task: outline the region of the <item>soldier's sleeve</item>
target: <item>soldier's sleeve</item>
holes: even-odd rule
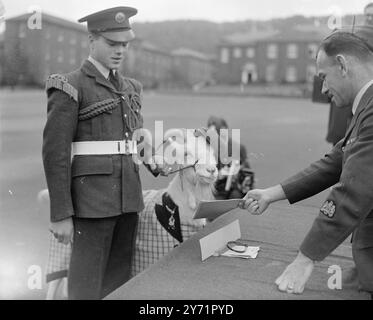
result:
[[[341,174],[343,153],[341,147],[343,141],[340,141],[332,150],[321,159],[313,163],[307,168],[282,182],[281,185],[290,204],[303,200],[312,196],[332,186],[338,182]]]
[[[363,117],[360,127],[357,140],[349,146],[348,155],[341,176],[340,181],[332,190],[327,200],[320,210],[319,216],[315,220],[311,229],[305,238],[300,248],[301,252],[313,260],[321,261],[327,256],[350,235],[363,219],[365,219],[373,209],[373,168],[372,164],[373,154],[373,108]]]
[[[47,121],[43,133],[43,141],[42,154],[44,167],[50,198],[50,203],[51,221],[54,222],[65,219],[74,215],[71,193],[71,144],[74,138],[76,132],[78,113],[77,93],[74,88],[68,86],[64,83],[59,82],[52,78],[53,84],[47,82],[47,94],[48,98],[47,115]]]

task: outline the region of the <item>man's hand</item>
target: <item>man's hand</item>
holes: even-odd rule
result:
[[[276,201],[285,199],[286,197],[281,185],[277,185],[266,189],[256,189],[249,191],[243,199],[239,206],[243,209],[247,210],[252,214],[259,215],[263,213],[268,207],[271,203]]]
[[[248,210],[251,214],[258,215],[262,214],[268,207],[271,202],[267,191],[262,189],[255,189],[248,192],[243,199],[245,201],[240,204],[240,208]]]
[[[73,241],[73,234],[74,230],[72,218],[68,218],[57,222],[51,222],[50,226],[50,230],[53,234],[56,239],[58,239],[58,242],[61,242],[66,245]]]
[[[300,252],[296,258],[285,270],[282,274],[275,282],[279,290],[285,292],[290,293],[299,294],[303,293],[305,285],[309,278],[313,270],[314,262]]]

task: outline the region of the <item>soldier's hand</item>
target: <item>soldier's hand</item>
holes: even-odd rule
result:
[[[313,270],[314,262],[300,252],[299,253],[295,260],[288,266],[282,274],[275,282],[279,290],[288,293],[299,294],[303,293],[305,285],[309,278]]]
[[[261,190],[263,189],[253,189],[255,190],[250,190],[245,196],[240,204],[240,208],[247,210],[252,214],[257,215],[259,215],[263,213],[268,207],[271,202],[271,200],[267,191],[267,189]]]
[[[72,218],[68,218],[57,222],[51,222],[50,226],[50,230],[58,241],[66,245],[73,241],[73,234],[74,230]]]
[[[172,170],[172,168],[166,164],[166,162],[163,156],[158,155],[154,155],[152,158],[153,161],[152,162],[150,165],[150,166],[153,171],[155,170],[159,171],[161,175],[166,176],[168,175],[168,172]]]

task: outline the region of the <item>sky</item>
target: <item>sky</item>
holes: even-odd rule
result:
[[[249,19],[264,20],[280,17],[286,17],[298,14],[308,16],[357,14],[362,13],[364,6],[371,1],[367,0],[120,0],[8,0],[0,0],[3,4],[5,8],[5,18],[11,17],[30,12],[36,7],[47,13],[66,19],[75,21],[84,16],[91,13],[108,8],[118,6],[131,6],[138,9],[138,13],[132,20],[132,22],[147,22],[167,20],[188,19],[194,20],[199,19],[220,22],[240,21]]]

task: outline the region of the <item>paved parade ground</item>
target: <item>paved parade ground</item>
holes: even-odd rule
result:
[[[46,118],[46,97],[42,90],[18,90],[14,91],[2,90],[0,94],[0,161],[1,183],[0,225],[0,299],[9,298],[20,298],[41,299],[45,296],[44,267],[47,258],[48,238],[48,223],[49,219],[47,209],[39,207],[36,198],[38,191],[46,187],[41,158],[42,131]],[[256,174],[256,187],[265,187],[278,182],[322,156],[331,147],[325,141],[327,126],[329,106],[322,104],[314,104],[307,100],[293,99],[258,98],[241,97],[170,95],[149,92],[144,94],[143,111],[146,129],[154,130],[154,120],[163,120],[165,130],[175,127],[195,128],[205,126],[209,116],[214,115],[225,118],[231,128],[241,129],[241,142],[246,146],[249,156],[249,160]],[[141,170],[143,189],[166,187],[169,178],[154,179],[146,170]],[[296,208],[307,208],[308,214],[317,214],[319,206],[327,195],[324,193],[300,203]],[[41,288],[37,282],[40,269],[43,282]],[[301,219],[301,214],[298,218],[295,213],[294,219]]]

